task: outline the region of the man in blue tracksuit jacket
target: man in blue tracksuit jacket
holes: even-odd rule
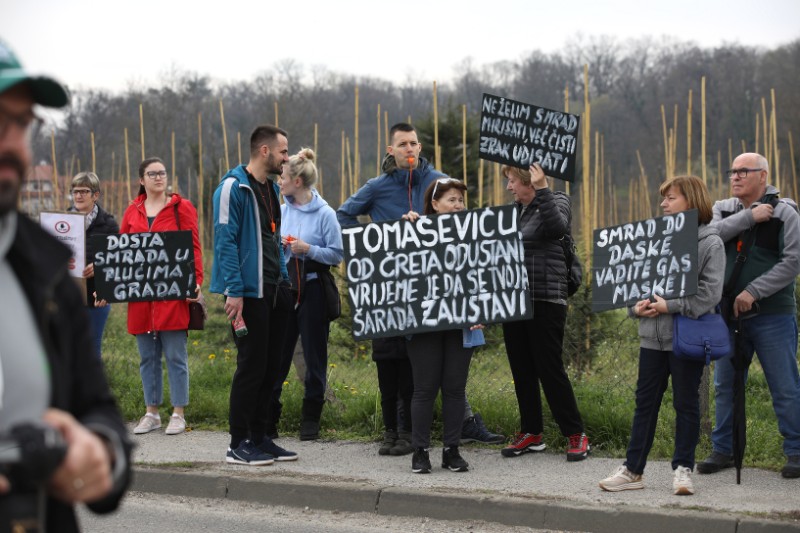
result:
[[[278,186],[268,177],[281,173],[283,164],[288,161],[287,132],[273,125],[258,126],[251,135],[249,163],[230,170],[222,179],[213,196],[214,224],[214,261],[210,291],[226,296],[224,308],[236,331],[234,338],[238,351],[236,368],[231,387],[229,417],[231,441],[225,460],[229,463],[256,466],[297,459],[297,454],[277,446],[266,434],[267,410],[275,383],[278,378],[282,343],[292,302],[280,238],[281,215]],[[241,336],[243,320],[247,333]]]
[[[423,213],[424,195],[429,186],[438,179],[448,177],[436,170],[426,159],[420,157],[421,148],[416,131],[409,123],[397,123],[390,129],[387,153],[382,165],[383,174],[371,179],[337,209],[337,217],[342,227],[358,224],[358,215],[368,215],[376,222],[397,220],[410,211]],[[413,390],[410,365],[407,357],[404,337],[373,339],[373,358],[376,362],[382,399],[382,407],[385,427],[384,444],[379,453],[384,454],[385,447],[393,456],[411,452],[410,439],[410,395]],[[474,441],[495,444],[501,443],[505,440],[503,436],[490,433],[483,423],[480,415],[474,416],[469,403],[465,400],[465,419],[462,431],[462,443]],[[398,420],[394,406],[399,396],[402,403],[406,420]],[[409,444],[405,443],[407,435]]]

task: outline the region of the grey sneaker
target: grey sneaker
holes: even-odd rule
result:
[[[599,487],[606,491],[615,492],[627,490],[643,489],[644,487],[642,479],[642,475],[632,473],[624,465],[619,467],[615,473],[599,482]]]
[[[673,487],[674,495],[692,495],[695,493],[691,477],[692,470],[687,467],[683,466],[679,466],[674,470]]]
[[[783,478],[800,478],[800,455],[794,455],[787,458],[787,462],[781,470],[781,474]]]
[[[170,420],[165,432],[168,435],[175,435],[183,433],[186,429],[186,422],[184,417],[175,413],[173,413],[170,418]]]
[[[733,467],[734,463],[733,456],[720,453],[716,451],[712,451],[712,453],[703,461],[696,464],[697,472],[701,474],[708,474],[715,473],[721,470]]]
[[[151,415],[149,413],[142,417],[137,425],[134,429],[134,434],[145,434],[155,430],[161,428],[161,420],[159,415]]]

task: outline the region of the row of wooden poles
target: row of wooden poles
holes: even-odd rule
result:
[[[587,64],[583,72],[582,155],[582,181],[579,189],[578,216],[574,216],[576,234],[582,243],[587,273],[591,272],[591,233],[594,229],[621,223],[619,192],[610,177],[613,171],[605,163],[604,135],[591,127],[591,105]],[[686,117],[686,174],[692,174],[696,169],[715,197],[727,196],[727,183],[723,174],[722,153],[717,151],[717,174],[709,177],[706,156],[706,85],[704,76],[701,80],[701,121],[700,166],[692,159],[693,92],[689,90]],[[111,153],[112,175],[102,181],[105,207],[114,214],[121,215],[138,187],[131,177],[128,128],[123,130],[124,146],[124,160]],[[775,89],[771,93],[771,109],[768,115],[766,101],[761,99],[761,113],[756,114],[754,151],[762,153],[770,163],[772,183],[780,189],[782,184]],[[359,145],[359,91],[356,85],[355,94],[353,144],[345,131],[341,130],[341,151],[338,170],[340,180],[339,195],[340,205],[361,186],[361,163]],[[508,202],[499,164],[478,159],[477,200],[472,206],[499,205]],[[649,218],[657,213],[644,164],[638,150],[639,175],[628,182],[628,221]],[[679,106],[675,104],[671,124],[668,124],[665,106],[661,105],[665,178],[678,174],[677,148],[679,140]],[[199,218],[204,219],[207,201],[204,189],[204,152],[202,130],[203,113],[197,113],[198,151],[196,191]],[[375,175],[380,175],[385,146],[389,144],[389,115],[378,103],[376,112],[377,134]],[[59,189],[55,136],[51,133],[51,150],[55,207],[59,211],[67,206]],[[434,168],[441,169],[441,149],[438,132],[438,89],[433,82],[434,147]],[[792,134],[788,131],[788,140],[791,177],[785,192],[788,196],[799,197]],[[223,144],[223,155],[219,159],[220,167],[230,168],[228,138],[223,101],[219,99],[219,113]],[[462,179],[466,185],[470,183],[467,168],[467,105],[462,105]],[[173,191],[179,191],[175,152],[176,140],[174,130],[171,134],[171,173]],[[142,160],[146,157],[143,107],[139,105],[139,131]],[[69,177],[82,170],[80,162],[74,155],[64,166],[64,173]],[[238,162],[243,162],[250,152],[243,154],[241,132],[237,132]],[[91,132],[91,170],[96,172],[95,135]],[[318,156],[318,124],[314,122],[313,147]],[[569,86],[564,90],[564,110],[570,113]],[[323,196],[325,180],[321,168],[317,188]],[[279,106],[274,102],[274,123],[279,126]],[[732,140],[728,139],[728,162],[734,157]],[[563,189],[570,194],[570,183],[564,181]],[[740,140],[742,152],[747,151],[746,141]],[[190,189],[193,180],[186,181]]]

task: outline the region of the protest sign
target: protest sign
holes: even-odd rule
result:
[[[697,293],[697,281],[698,219],[696,209],[679,213],[601,229],[594,230],[592,293],[592,311],[596,312],[627,306],[656,294],[665,299],[672,299]]]
[[[414,222],[401,220],[353,226],[343,230],[349,299],[354,336],[357,340],[413,334],[417,332],[465,328],[473,325],[518,320],[531,317],[532,310],[524,261],[524,250],[517,225],[516,208],[510,205],[422,217]]]
[[[484,159],[528,170],[531,164],[540,163],[546,175],[571,182],[575,180],[578,130],[580,120],[579,116],[536,106],[486,93],[482,97],[479,156]]]
[[[83,271],[86,266],[85,218],[85,214],[79,213],[40,212],[40,224],[45,230],[72,250],[72,260],[69,265],[69,272],[72,277],[83,278]]]
[[[91,245],[96,252],[94,257],[95,283],[98,298],[109,302],[171,300],[179,300],[195,296],[196,285],[192,231],[170,231],[151,233],[129,233],[117,235],[99,235],[91,237]]]

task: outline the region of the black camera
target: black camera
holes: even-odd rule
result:
[[[66,455],[67,447],[58,430],[49,426],[28,423],[15,426],[7,432],[0,433],[0,474],[7,478],[11,487],[10,492],[0,496],[0,533],[18,533],[45,532],[46,495],[45,486],[49,478],[61,463]]]

